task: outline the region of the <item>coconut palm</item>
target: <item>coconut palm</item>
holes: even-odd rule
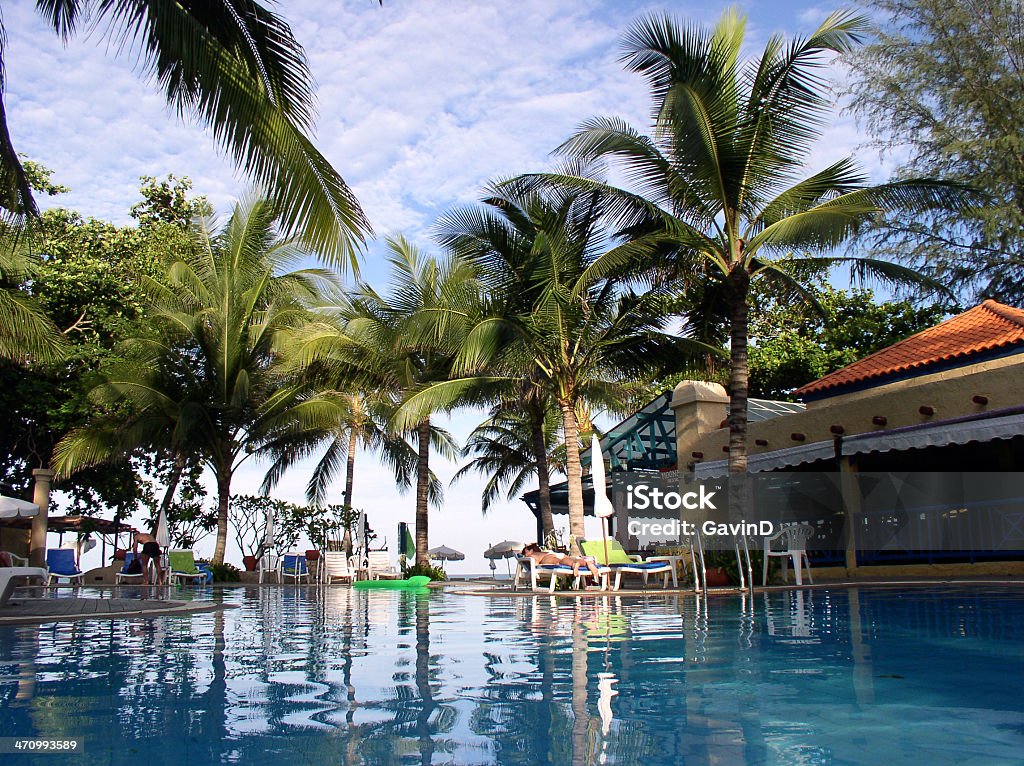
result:
[[[336,260],[354,257],[353,245],[360,243],[370,228],[350,188],[306,136],[315,119],[312,79],[304,52],[286,21],[256,0],[213,0],[206,2],[155,3],[142,0],[36,0],[37,10],[65,42],[80,31],[96,32],[136,59],[140,70],[160,87],[169,105],[181,115],[196,118],[210,129],[216,142],[281,211],[280,224],[289,235],[301,235],[308,247]],[[0,58],[0,206],[17,215],[38,213],[27,175],[12,142],[3,105],[4,69]],[[6,35],[0,23],[0,40]]]
[[[672,369],[691,357],[695,343],[662,332],[665,316],[660,295],[656,291],[638,297],[613,278],[597,275],[591,267],[605,250],[604,207],[600,194],[553,188],[540,193],[505,184],[492,188],[485,208],[462,208],[443,217],[438,226],[442,243],[480,268],[480,277],[490,301],[465,337],[453,366],[457,378],[428,387],[408,398],[398,416],[401,423],[422,411],[449,408],[482,382],[535,380],[557,405],[561,420],[569,495],[570,534],[573,540],[583,536],[584,505],[581,473],[579,408],[586,403],[620,401],[630,382]]]
[[[383,295],[365,282],[358,283],[337,312],[340,325],[324,322],[306,329],[290,342],[292,363],[300,367],[319,365],[342,365],[350,387],[382,397],[379,412],[396,407],[404,396],[418,388],[447,378],[461,328],[457,309],[469,310],[478,300],[474,270],[458,259],[437,260],[424,254],[403,236],[386,238],[392,272],[391,290]],[[423,410],[414,421],[387,426],[393,438],[409,438],[415,447],[416,523],[416,564],[429,565],[429,504],[441,501],[442,487],[430,469],[430,448],[451,459],[457,450],[450,435],[431,421],[431,411]],[[406,485],[408,478],[405,459],[392,462],[400,486]]]
[[[113,366],[92,394],[106,413],[62,440],[55,449],[55,467],[62,476],[89,465],[129,458],[136,450],[162,450],[199,457],[216,478],[218,497],[217,538],[213,561],[222,564],[225,550],[232,477],[242,463],[294,431],[293,419],[308,417],[309,388],[300,380],[274,372],[277,334],[309,321],[309,308],[337,285],[331,273],[313,269],[284,271],[304,254],[294,241],[276,236],[276,209],[269,201],[259,200],[237,205],[225,227],[213,234],[205,225],[195,230],[199,246],[185,259],[172,264],[163,280],[145,280],[155,332],[151,337],[136,337],[124,343],[122,360]]]
[[[474,473],[487,478],[481,497],[481,509],[485,514],[503,497],[512,500],[537,476],[542,490],[547,490],[548,520],[541,520],[545,537],[552,530],[549,483],[549,471],[562,469],[556,455],[560,416],[556,409],[550,407],[542,414],[540,439],[544,456],[543,461],[538,461],[534,429],[534,415],[523,407],[520,400],[509,400],[494,407],[489,417],[472,431],[462,449],[462,457],[473,457],[453,476],[452,483]]]
[[[649,138],[618,118],[591,118],[559,150],[579,163],[615,159],[634,188],[631,192],[588,178],[562,173],[531,175],[517,181],[529,187],[554,184],[605,195],[628,245],[618,246],[591,266],[595,274],[627,273],[656,275],[659,284],[671,279],[680,293],[696,291],[704,302],[717,294],[723,300],[730,340],[729,471],[746,472],[748,295],[752,278],[768,279],[778,291],[810,299],[800,279],[810,264],[820,269],[834,263],[849,263],[858,277],[871,276],[892,282],[921,280],[914,272],[890,263],[866,258],[825,256],[883,213],[901,210],[912,215],[936,204],[966,204],[971,198],[963,188],[920,178],[873,186],[848,158],[800,180],[800,174],[829,113],[829,91],[819,72],[829,55],[845,53],[858,43],[868,24],[863,17],[840,11],[830,15],[812,35],[789,42],[772,35],[760,57],[741,59],[746,19],[730,9],[712,30],[682,25],[670,16],[648,16],[635,23],[625,37],[623,58],[629,70],[646,76],[654,98],[653,133]]]
[[[38,361],[50,361],[62,357],[65,344],[63,336],[48,316],[21,287],[31,278],[36,266],[36,259],[27,251],[25,234],[15,227],[3,226],[0,230],[0,358],[22,363],[28,359]]]

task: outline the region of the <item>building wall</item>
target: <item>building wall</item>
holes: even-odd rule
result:
[[[751,455],[834,438],[831,426],[842,426],[845,436],[875,432],[985,412],[1024,404],[1024,352],[1006,357],[939,372],[811,402],[804,411],[750,424],[748,446]],[[690,463],[727,458],[728,429],[719,427],[728,413],[728,398],[720,385],[683,380],[675,389],[672,406],[676,414],[678,455],[681,470]],[[981,406],[971,400],[976,395],[987,396],[988,402]],[[923,406],[933,407],[934,415],[922,415],[918,409]],[[885,417],[885,425],[873,424],[874,417]],[[803,434],[803,441],[794,439],[792,434]],[[692,457],[694,452],[703,453],[703,458]],[[758,446],[757,440],[768,442]]]

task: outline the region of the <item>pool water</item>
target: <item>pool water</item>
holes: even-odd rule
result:
[[[236,608],[185,616],[0,627],[0,737],[81,737],[85,752],[74,755],[0,755],[0,763],[142,764],[565,764],[1021,764],[1024,757],[1024,590],[994,587],[812,590],[715,597],[698,604],[692,595],[594,598],[477,597],[437,591],[418,593],[277,587],[199,590],[199,597],[220,599]]]

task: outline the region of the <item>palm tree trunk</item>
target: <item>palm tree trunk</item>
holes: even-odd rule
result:
[[[358,442],[358,434],[356,428],[352,425],[349,432],[349,438],[346,467],[346,472],[345,487],[343,499],[344,506],[351,507],[352,502],[354,475],[355,454]]]
[[[220,465],[217,469],[218,507],[217,535],[215,548],[211,563],[219,565],[224,563],[228,526],[228,512],[230,499],[231,467]]]
[[[729,428],[729,472],[746,474],[747,470],[748,383],[748,310],[749,276],[745,268],[741,265],[734,268],[730,276],[732,306],[731,317],[730,361],[730,407],[728,420]]]
[[[554,529],[551,502],[549,466],[547,456],[547,449],[544,436],[544,411],[539,407],[533,404],[530,409],[532,436],[532,445],[537,466],[538,482],[538,498],[542,527],[544,538],[548,537]],[[543,540],[539,541],[543,545]]]
[[[566,449],[566,466],[568,483],[569,528],[570,534],[570,551],[575,555],[579,554],[577,538],[584,537],[584,508],[578,428],[573,402],[559,399],[559,405],[562,415],[564,438]]]
[[[160,506],[159,512],[166,516],[173,502],[173,498],[185,467],[186,459],[184,453],[176,452],[174,456],[172,468],[167,483],[164,496]]]
[[[417,425],[418,443],[417,481],[416,496],[416,533],[415,537],[416,551],[416,565],[421,566],[429,566],[429,546],[428,529],[429,519],[428,498],[429,476],[430,422],[429,416]]]

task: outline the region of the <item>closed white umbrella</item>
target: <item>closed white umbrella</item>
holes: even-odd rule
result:
[[[263,542],[263,552],[265,553],[275,549],[275,520],[273,507],[271,505],[267,510],[265,522],[265,530]]]
[[[39,512],[39,506],[35,504],[21,499],[4,496],[0,496],[0,518],[35,517]]]
[[[355,536],[355,547],[358,555],[362,556],[365,555],[367,546],[366,533],[367,517],[365,511],[361,511],[356,525]]]
[[[591,473],[594,492],[594,514],[601,519],[605,558],[605,564],[609,561],[607,534],[607,519],[614,514],[615,510],[613,505],[607,495],[606,486],[606,476],[604,458],[598,437],[595,433],[592,437],[591,456]]]
[[[155,535],[156,541],[162,548],[168,548],[170,544],[168,526],[165,512],[162,508],[158,518]]]

